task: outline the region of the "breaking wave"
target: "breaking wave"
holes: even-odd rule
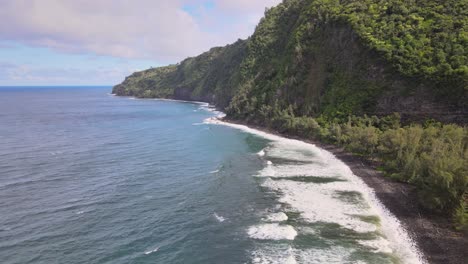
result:
[[[278,243],[261,243],[252,255],[252,263],[340,263],[354,260],[359,263],[392,263],[399,262],[412,264],[425,262],[414,243],[400,223],[379,201],[372,190],[360,178],[353,174],[350,168],[331,153],[312,144],[296,140],[288,139],[250,128],[242,125],[227,123],[215,118],[205,120],[206,124],[226,125],[270,140],[269,146],[256,154],[266,162],[264,168],[257,173],[262,187],[277,193],[279,202],[286,211],[268,215],[262,218],[265,223],[252,226],[247,230],[248,235],[254,240],[282,240],[287,242],[282,244],[286,249],[281,256],[277,256]],[[304,243],[309,239],[315,239],[328,247],[320,248],[310,242]],[[296,215],[295,219],[288,219],[288,214]]]

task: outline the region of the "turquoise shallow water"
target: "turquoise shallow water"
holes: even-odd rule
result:
[[[355,190],[346,170],[317,149],[227,126],[203,122],[216,114],[199,104],[154,100],[135,100],[109,95],[110,87],[81,87],[63,88],[31,87],[15,88],[1,87],[0,92],[0,263],[394,263],[399,261],[414,263],[410,256],[400,252],[382,226],[382,217],[365,194]]]

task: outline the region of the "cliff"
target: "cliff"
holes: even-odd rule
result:
[[[113,88],[113,93],[119,95],[140,97],[141,98],[166,98],[186,100],[204,101],[212,103],[222,107],[226,107],[234,96],[236,89],[240,82],[240,67],[247,50],[247,42],[239,39],[236,43],[223,47],[212,48],[211,50],[193,58],[188,58],[176,65],[171,65],[166,67],[154,68],[135,73],[125,79],[124,82],[118,85]]]
[[[229,117],[240,119],[255,119],[263,105],[275,105],[281,109],[291,108],[296,116],[315,116],[342,117],[365,114],[383,116],[396,112],[401,113],[403,120],[418,121],[433,119],[445,122],[466,123],[468,119],[468,81],[467,52],[463,49],[468,45],[466,10],[460,1],[404,1],[357,1],[287,0],[278,6],[267,11],[251,37],[228,46],[215,48],[194,58],[189,58],[178,64],[134,73],[113,89],[114,94],[148,98],[155,97],[205,101],[226,109]],[[446,41],[445,45],[441,45],[440,40]]]
[[[468,101],[468,2],[455,0],[378,0],[285,0],[280,5],[267,11],[251,37],[228,46],[215,48],[194,58],[189,58],[178,64],[134,73],[112,89],[116,95],[150,98],[156,97],[209,102],[226,111],[228,120],[256,126],[282,135],[334,144],[373,163],[388,177],[415,187],[411,196],[418,200],[418,207],[429,212],[423,215],[451,234],[453,228],[468,230]],[[437,224],[437,217],[445,219],[450,223]],[[466,245],[466,236],[461,236],[463,241],[456,245]],[[437,240],[444,244],[444,235]],[[418,208],[413,214],[422,214]]]

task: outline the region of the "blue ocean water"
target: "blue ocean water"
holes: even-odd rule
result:
[[[216,114],[203,104],[155,100],[139,100],[109,95],[111,87],[0,87],[0,263],[398,263],[418,263],[417,255],[411,247],[401,242],[408,239],[395,222],[344,165],[316,147],[264,134],[249,129],[207,121]]]

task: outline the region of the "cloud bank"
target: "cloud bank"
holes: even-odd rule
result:
[[[12,41],[31,46],[45,47],[62,52],[101,55],[133,59],[140,58],[151,59],[161,63],[172,63],[189,56],[197,55],[213,46],[224,45],[240,38],[246,38],[252,33],[255,25],[263,14],[265,8],[278,4],[281,0],[229,0],[207,1],[184,0],[56,0],[0,0],[0,16],[3,20],[0,24],[0,40]]]

